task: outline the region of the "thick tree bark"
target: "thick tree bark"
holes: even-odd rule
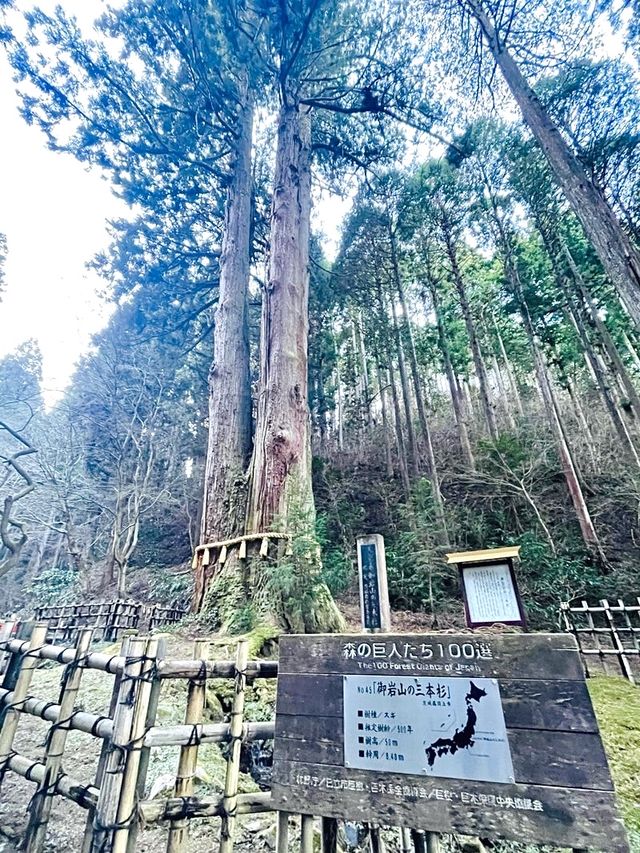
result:
[[[310,115],[285,95],[279,114],[274,189],[271,213],[270,253],[267,285],[263,291],[260,358],[261,370],[254,447],[251,463],[246,532],[285,531],[304,544],[299,555],[294,544],[295,592],[275,588],[257,569],[249,592],[257,599],[263,592],[265,613],[290,629],[306,631],[332,630],[341,626],[342,621],[327,589],[318,579],[320,567],[318,549],[315,543],[315,512],[311,474],[310,418],[307,398],[308,342],[309,241],[311,198],[311,142]]]
[[[296,104],[286,103],[280,110],[273,199],[271,215],[271,243],[268,279],[263,295],[261,339],[261,372],[247,521],[247,531],[267,531],[286,520],[294,504],[297,511],[313,513],[313,498],[311,484],[311,459],[307,389],[308,301],[308,254],[310,206],[310,123],[308,114],[301,115]]]
[[[470,343],[475,370],[478,380],[482,410],[490,437],[496,442],[498,435],[498,430],[494,410],[490,400],[488,376],[465,285],[458,263],[456,248],[447,222],[443,222],[442,229],[446,244],[447,252],[451,266],[453,279],[459,298],[461,308]]]
[[[636,326],[640,327],[640,255],[629,239],[600,191],[593,185],[540,101],[524,77],[507,48],[500,40],[483,7],[481,0],[465,0],[466,7],[478,23],[489,48],[522,113],[525,122],[538,142],[556,179],[581,223],[605,270],[615,284],[626,307]]]
[[[215,318],[213,361],[209,376],[209,428],[204,487],[204,502],[201,523],[201,542],[208,542],[228,539],[243,532],[246,507],[246,490],[245,473],[251,449],[251,399],[247,299],[249,281],[252,183],[251,155],[253,116],[253,104],[248,100],[239,119],[237,145],[225,210],[225,225],[220,263],[219,295]]]

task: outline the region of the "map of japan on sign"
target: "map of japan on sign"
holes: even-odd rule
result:
[[[503,783],[513,783],[514,773],[497,680],[490,678],[398,677],[347,675],[343,679],[344,715],[344,746],[345,766],[369,770],[380,770],[407,774]]]

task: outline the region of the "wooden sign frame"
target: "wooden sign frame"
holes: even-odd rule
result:
[[[516,546],[478,551],[447,554],[447,562],[458,566],[459,580],[463,602],[466,623],[469,628],[489,627],[496,624],[503,624],[521,628],[527,631],[526,615],[518,584],[514,566],[514,559],[518,558],[520,547]],[[496,618],[478,619],[473,619],[471,598],[465,576],[467,571],[487,567],[507,566],[512,595],[518,611],[518,618],[501,618],[500,614],[496,614]]]
[[[492,634],[389,635],[385,634],[281,636],[272,789],[272,802],[274,809],[384,825],[399,825],[436,832],[472,834],[482,837],[515,839],[522,842],[628,853],[627,835],[616,807],[612,781],[587,688],[575,638],[566,634]],[[499,692],[513,771],[513,783],[500,776],[465,778],[437,775],[437,769],[420,773],[389,769],[389,762],[380,762],[379,769],[363,769],[363,765],[347,767],[344,746],[352,724],[353,708],[345,710],[345,676],[367,676],[372,690],[363,689],[362,730],[355,734],[397,739],[397,746],[385,747],[404,752],[400,725],[393,732],[365,725],[376,722],[366,696],[380,691],[376,683],[395,683],[394,703],[400,682],[418,687],[444,687],[449,681],[465,679],[469,702],[477,716],[478,731],[464,728],[464,707],[455,709],[455,723],[443,743],[432,742],[425,752],[435,747],[439,761],[448,761],[452,743],[480,755],[490,737],[481,689],[491,679]],[[416,724],[433,732],[431,712],[427,706]],[[467,737],[464,745],[458,736],[464,731]],[[392,717],[381,721],[393,727]]]

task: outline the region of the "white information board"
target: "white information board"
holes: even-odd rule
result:
[[[368,770],[502,783],[514,783],[514,775],[498,684],[495,679],[458,677],[401,677],[345,675],[343,679],[345,766]]]
[[[513,623],[522,623],[523,619],[510,566],[506,563],[461,566],[466,603],[470,625],[488,624],[496,622]]]

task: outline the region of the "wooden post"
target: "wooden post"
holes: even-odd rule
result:
[[[95,777],[94,785],[100,790],[102,786],[106,765],[111,749],[111,740],[104,740],[102,746]],[[81,853],[90,853],[92,845],[95,809],[91,809],[88,814],[81,849]],[[114,683],[109,708],[109,717],[113,719],[116,711],[122,678],[122,674],[116,674],[114,678]],[[129,640],[126,639],[122,642],[120,654],[125,657],[127,653]]]
[[[601,600],[601,606],[603,607],[606,621],[611,633],[613,645],[616,652],[622,675],[633,684],[635,683],[631,667],[615,623],[614,617],[610,609],[608,600]]]
[[[55,787],[60,770],[67,737],[70,728],[69,721],[74,711],[83,671],[82,660],[90,647],[92,636],[92,629],[80,629],[77,634],[75,659],[64,671],[60,693],[58,722],[49,729],[45,750],[45,762],[44,775],[31,804],[25,847],[26,853],[40,853],[44,845],[47,826],[55,794]]]
[[[375,825],[370,824],[369,829],[371,853],[385,853],[385,845],[381,836],[380,827]]]
[[[143,743],[145,733],[155,725],[162,683],[157,674],[155,666],[157,662],[164,658],[166,651],[166,642],[163,638],[156,640],[155,656],[149,675],[151,682],[147,711],[141,743]],[[142,746],[136,784],[136,797],[140,800],[144,798],[144,793],[151,752],[151,747],[147,745]],[[127,853],[135,853],[139,824],[136,820],[130,828],[127,843]],[[147,656],[152,657],[148,649]]]
[[[411,837],[413,842],[415,853],[427,853],[426,835],[424,831],[413,829],[411,831]]]
[[[581,604],[586,617],[587,623],[592,641],[594,642],[599,654],[601,665],[605,675],[609,675],[609,670],[607,662],[607,655],[603,653],[602,647],[600,639],[600,635],[596,629],[592,614],[590,613],[588,602],[583,600]]]
[[[233,847],[233,835],[235,827],[235,813],[237,801],[237,793],[244,714],[244,704],[246,684],[246,671],[248,655],[248,641],[242,639],[238,644],[236,660],[236,673],[233,703],[230,724],[230,734],[231,740],[227,765],[223,803],[224,815],[221,822],[221,830],[220,853],[232,853]]]
[[[125,853],[130,829],[135,817],[135,795],[146,720],[157,653],[157,639],[129,638],[124,669],[114,716],[111,749],[107,758],[94,819],[94,830],[91,849],[96,853]]]
[[[193,792],[193,781],[196,771],[198,752],[198,745],[197,740],[193,745],[183,746],[180,751],[177,775],[174,791],[174,797],[190,797]],[[206,667],[202,676],[189,681],[185,723],[195,726],[202,721],[202,716],[206,701]],[[188,835],[189,820],[183,818],[179,820],[171,822],[167,846],[167,853],[178,853],[183,850]],[[195,640],[193,656],[195,660],[207,660],[209,656],[210,643],[205,640]]]
[[[313,853],[314,820],[312,815],[303,814],[301,817],[301,853]]]
[[[380,533],[368,536],[358,537],[357,542],[357,551],[362,625],[365,630],[389,632],[391,628],[390,606],[389,601],[384,540]]]
[[[403,827],[400,829],[400,833],[401,847],[402,853],[411,853],[412,849],[411,838],[411,834],[408,828]]]
[[[288,812],[278,811],[277,814],[277,820],[276,843],[275,853],[288,853],[289,831],[289,818],[290,816]]]
[[[0,630],[0,643],[7,641],[11,638],[14,631],[18,623],[13,620],[6,620],[3,624]],[[0,648],[0,676],[4,673],[7,664],[10,658],[11,654],[9,651],[5,651],[4,648]]]
[[[337,849],[337,841],[338,823],[335,818],[331,818],[323,817],[321,820],[321,847],[322,853],[336,853]]]
[[[439,833],[430,832],[426,832],[426,845],[427,853],[440,853],[440,837]]]
[[[27,650],[22,658],[13,690],[13,697],[11,706],[5,708],[0,731],[0,787],[3,780],[3,772],[12,753],[12,747],[19,720],[21,707],[27,697],[31,680],[39,661],[39,648],[46,642],[47,628],[47,623],[37,623],[32,627]],[[9,665],[2,687],[8,687],[10,682],[15,676],[15,668]]]

